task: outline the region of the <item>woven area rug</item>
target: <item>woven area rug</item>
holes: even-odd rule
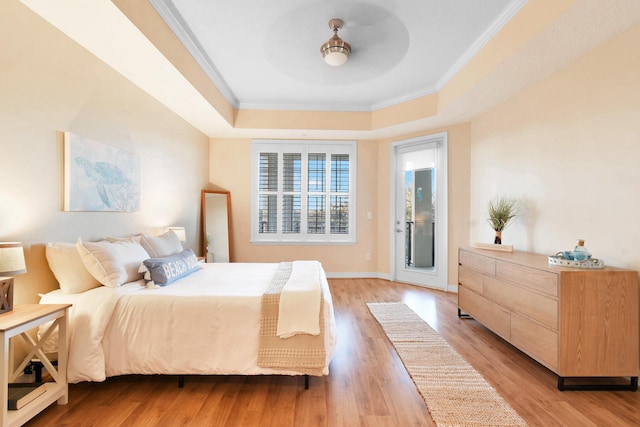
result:
[[[403,303],[368,303],[369,310],[381,325],[397,352],[423,398],[434,421],[438,427],[469,426],[526,426],[525,422],[483,377],[416,313]]]

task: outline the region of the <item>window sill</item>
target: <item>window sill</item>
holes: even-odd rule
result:
[[[354,245],[358,242],[354,241],[261,241],[251,240],[249,244],[256,245],[273,245],[296,246],[326,246],[349,245]]]

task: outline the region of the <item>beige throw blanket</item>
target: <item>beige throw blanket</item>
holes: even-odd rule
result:
[[[258,366],[266,368],[286,369],[305,374],[318,376],[322,375],[326,357],[324,345],[324,332],[323,299],[321,294],[320,298],[321,304],[320,308],[319,325],[320,331],[319,335],[297,334],[284,339],[277,336],[280,295],[291,274],[293,263],[285,262],[280,265],[270,286],[262,297],[262,309],[258,358]]]
[[[320,263],[316,261],[294,261],[289,278],[280,292],[278,321],[277,326],[277,335],[282,338],[287,338],[299,334],[319,335],[319,317],[322,297],[320,279]]]

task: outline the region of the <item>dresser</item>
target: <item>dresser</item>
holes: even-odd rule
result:
[[[637,390],[639,365],[639,286],[637,271],[607,267],[597,270],[551,266],[546,255],[520,251],[504,252],[470,248],[459,248],[459,261],[458,316],[472,317],[501,337],[558,375],[558,386],[560,390],[592,389]],[[588,384],[565,381],[570,378],[588,378],[592,377],[629,377],[629,382],[612,381],[603,385],[601,379]]]

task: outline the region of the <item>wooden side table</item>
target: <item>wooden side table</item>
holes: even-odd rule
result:
[[[2,407],[0,423],[1,427],[22,425],[57,400],[58,404],[66,404],[68,400],[68,386],[66,377],[67,359],[67,341],[68,319],[67,312],[71,304],[24,304],[15,306],[12,311],[0,315],[0,353],[2,357],[2,364],[0,368],[0,398]],[[39,359],[55,381],[45,383],[46,391],[20,409],[11,411],[7,410],[8,398],[8,383],[15,381],[34,357]],[[18,335],[22,337],[29,347],[27,355],[14,372],[9,372],[9,339]],[[43,342],[49,337],[56,327],[58,328],[58,363],[56,369],[42,349]],[[40,340],[36,340],[26,332],[50,321],[54,321]]]

